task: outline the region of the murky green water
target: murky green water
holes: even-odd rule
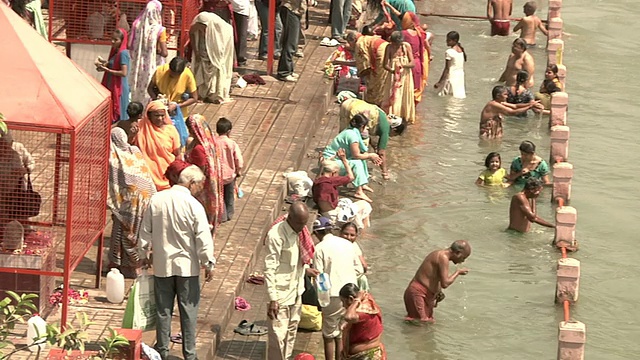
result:
[[[508,222],[508,205],[513,190],[489,190],[472,185],[488,152],[501,151],[504,167],[508,168],[520,142],[526,138],[536,143],[543,158],[549,158],[549,139],[546,121],[531,117],[526,120],[508,119],[502,144],[489,146],[480,143],[477,137],[479,114],[504,66],[514,38],[490,38],[488,23],[429,18],[431,29],[436,35],[430,83],[436,82],[442,71],[445,33],[457,30],[470,59],[466,66],[467,98],[463,101],[437,97],[432,89],[419,109],[422,119],[401,139],[392,140],[391,159],[397,182],[377,187],[373,227],[362,243],[374,272],[371,279],[374,294],[385,312],[385,341],[391,359],[556,359],[557,325],[563,315],[561,309],[554,306],[555,268],[559,254],[550,244],[554,232],[536,225],[530,234],[519,236],[504,232]],[[570,97],[569,124],[571,128],[570,159],[575,168],[572,203],[579,213],[577,232],[582,247],[574,256],[583,262],[579,304],[572,309],[572,316],[587,325],[587,359],[636,359],[640,317],[636,307],[640,293],[637,285],[640,277],[636,247],[640,218],[636,211],[640,198],[640,165],[634,159],[640,151],[637,93],[640,76],[634,65],[640,57],[637,16],[640,12],[640,2],[633,0],[567,0],[562,11],[565,27],[565,64],[568,69],[567,87]],[[445,247],[457,239],[468,239],[473,247],[473,254],[466,264],[471,271],[446,291],[447,298],[436,311],[437,324],[429,327],[411,327],[402,322],[405,312],[402,297],[403,291],[425,255],[434,249]],[[422,11],[476,15],[484,14],[485,2],[435,0],[417,3]],[[553,212],[548,188],[540,198],[538,211],[543,218],[553,220]],[[535,78],[538,87],[542,79],[546,57],[542,47],[532,50],[537,63]],[[514,15],[519,16],[524,0],[514,1]],[[540,16],[546,19],[546,1],[540,2]],[[539,44],[546,43],[539,33]]]

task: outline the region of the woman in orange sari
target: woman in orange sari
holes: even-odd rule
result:
[[[412,69],[413,80],[414,84],[414,96],[416,106],[421,100],[422,94],[427,85],[427,80],[429,68],[430,51],[430,47],[428,43],[426,34],[420,24],[418,16],[412,12],[406,12],[402,19],[402,24],[404,41],[410,44],[412,49],[415,65]]]
[[[167,107],[163,101],[157,100],[149,103],[146,108],[142,119],[139,123],[139,129],[134,143],[139,147],[150,170],[153,181],[158,191],[168,189],[170,186],[168,179],[164,175],[168,167],[176,158],[180,153],[180,137],[168,114]]]
[[[386,352],[381,341],[383,330],[381,310],[373,298],[371,294],[360,290],[357,285],[350,283],[342,287],[339,293],[343,306],[346,310],[344,317],[346,324],[343,330],[342,338],[343,340],[343,359],[350,360],[387,360]]]

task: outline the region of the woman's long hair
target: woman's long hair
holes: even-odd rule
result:
[[[467,61],[467,55],[463,47],[459,41],[460,37],[459,33],[456,31],[449,31],[451,32],[447,33],[446,38],[448,40],[455,41],[455,45],[453,46],[457,45],[462,50],[465,62]]]

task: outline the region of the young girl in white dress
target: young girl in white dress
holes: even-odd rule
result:
[[[464,49],[459,42],[459,33],[455,31],[450,31],[446,37],[446,42],[449,47],[445,53],[445,67],[439,81],[433,86],[437,89],[440,89],[439,95],[442,96],[451,94],[455,98],[466,98],[464,72],[464,63],[467,59]]]

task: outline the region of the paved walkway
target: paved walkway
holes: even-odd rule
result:
[[[328,2],[310,10],[311,27],[305,31],[307,42],[304,49],[305,57],[297,60],[296,71],[301,75],[298,83],[284,83],[265,76],[267,84],[263,86],[249,86],[243,89],[233,89],[232,96],[236,101],[225,105],[197,104],[192,111],[204,114],[214,129],[217,118],[224,116],[232,120],[234,126],[231,135],[241,147],[247,164],[245,174],[240,185],[245,194],[243,198],[236,201],[236,219],[220,226],[215,239],[215,254],[218,261],[213,281],[203,285],[197,338],[198,356],[201,360],[214,358],[220,334],[228,334],[237,323],[233,307],[234,297],[240,293],[253,302],[256,320],[260,314],[266,315],[264,308],[265,300],[260,300],[263,291],[246,287],[243,293],[244,279],[260,260],[255,254],[259,251],[265,231],[273,220],[283,209],[282,202],[285,192],[283,172],[299,169],[304,160],[306,168],[316,161],[318,148],[327,143],[313,138],[318,128],[323,139],[332,131],[322,119],[328,104],[332,100],[329,81],[323,78],[322,70],[324,62],[333,49],[319,46],[320,39],[330,34],[325,22],[328,12]],[[70,320],[75,312],[85,312],[94,323],[88,329],[90,340],[96,340],[108,334],[107,327],[117,328],[121,325],[125,304],[110,304],[105,300],[104,281],[101,289],[93,289],[96,251],[94,246],[73,274],[71,284],[74,289],[87,288],[91,301],[86,305],[70,307]],[[321,341],[317,334],[300,336],[299,349],[311,349]],[[25,328],[18,327],[11,337],[17,344],[25,343]],[[247,68],[263,72],[267,63],[250,59]],[[35,353],[17,352],[12,359],[35,358]],[[50,324],[59,321],[60,311],[55,311],[46,318]],[[151,345],[155,337],[155,332],[146,332],[142,340]],[[174,345],[170,354],[181,358],[180,346]],[[243,351],[234,359],[255,358],[257,352],[245,356]],[[173,323],[174,333],[179,330],[179,319],[175,315]],[[224,357],[231,353],[227,345]],[[247,349],[251,342],[242,341]],[[260,341],[254,343],[256,349],[260,347]],[[132,281],[127,280],[127,289]],[[257,46],[257,41],[249,44]]]

